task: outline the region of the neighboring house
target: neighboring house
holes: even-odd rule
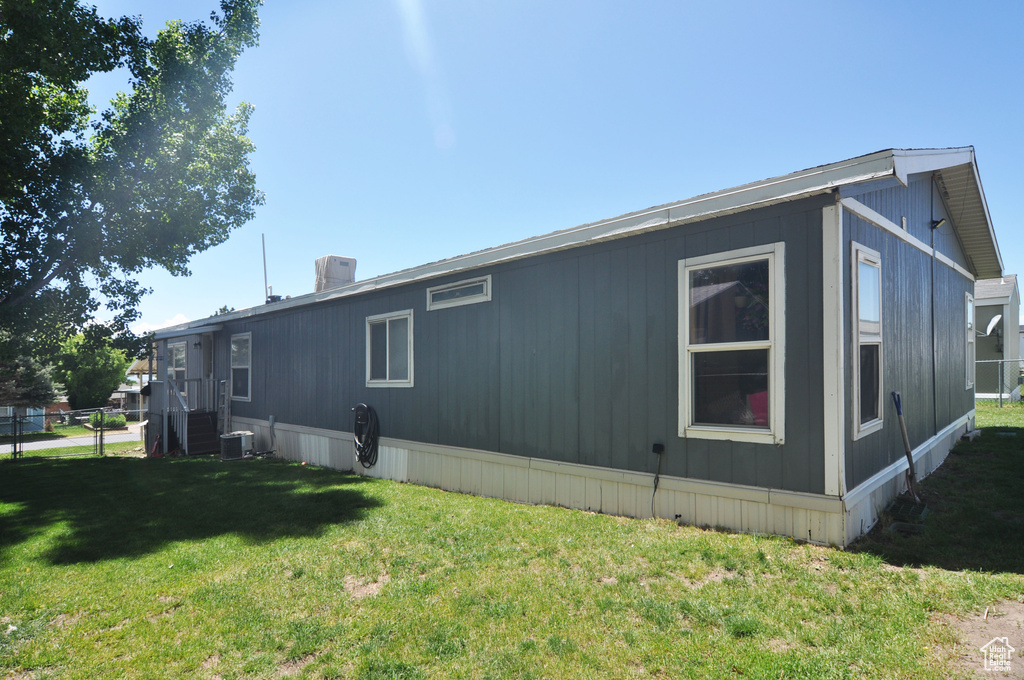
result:
[[[142,394],[142,388],[139,384],[124,383],[113,392],[109,401],[109,405],[123,412],[129,421],[143,420],[142,414],[146,409],[146,396]]]
[[[976,280],[974,292],[977,372],[976,394],[978,398],[997,398],[1001,395],[1015,401],[1020,399],[1020,351],[1019,334],[1020,300],[1016,274],[1012,274],[997,278]]]
[[[0,434],[11,434],[15,431],[14,419],[16,415],[21,421],[21,432],[39,432],[43,430],[45,425],[45,409],[41,408],[22,407],[0,406]]]
[[[976,277],[1001,277],[1002,262],[971,147],[933,150],[886,150],[390,274],[159,331],[147,448],[159,437],[194,452],[186,433],[193,417],[215,417],[219,428],[253,430],[260,450],[273,446],[284,458],[457,491],[639,517],[655,515],[692,524],[788,535],[812,542],[845,546],[876,524],[879,510],[903,488],[907,462],[890,392],[899,390],[919,475],[931,473],[974,420],[973,333],[968,312]],[[366,471],[354,461],[352,408],[363,401],[379,414],[381,445],[377,466]]]

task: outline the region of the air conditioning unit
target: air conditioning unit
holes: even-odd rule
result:
[[[245,453],[250,453],[253,449],[254,434],[250,431],[237,431],[221,435],[221,460],[237,460],[242,459]]]

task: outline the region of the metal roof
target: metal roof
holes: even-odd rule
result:
[[[341,298],[471,270],[485,266],[677,226],[829,192],[841,186],[894,177],[906,186],[910,175],[928,172],[936,173],[945,200],[975,276],[997,277],[1002,275],[1002,263],[977,169],[973,146],[947,149],[886,150],[727,189],[471,253],[345,285],[335,289],[298,296],[276,302],[216,316],[216,324]],[[157,339],[208,330],[209,318],[160,330]]]

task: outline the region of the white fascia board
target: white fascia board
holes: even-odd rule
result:
[[[914,174],[932,172],[945,168],[975,163],[973,146],[944,149],[894,150],[893,155],[895,175],[904,186],[908,186],[908,177]]]
[[[222,330],[223,324],[205,324],[193,327],[181,326],[160,330],[154,333],[154,340],[160,340],[181,337],[191,335],[209,333]]]
[[[731,188],[593,223],[583,225],[408,269],[318,293],[313,293],[218,316],[220,322],[249,318],[267,313],[350,296],[501,263],[657,230],[760,207],[764,207],[825,193],[839,186],[894,176],[896,150],[884,150],[867,155]]]
[[[1001,273],[1005,269],[988,206],[987,201],[980,179],[977,163],[973,161],[972,168],[974,180],[978,192],[985,216],[986,221]],[[973,152],[972,154],[972,162],[973,160]]]
[[[975,295],[975,307],[1005,306],[1010,304],[1011,300],[1010,297],[988,298],[979,298]]]
[[[907,186],[909,175],[934,172],[958,166],[969,165],[973,176],[974,186],[977,191],[1000,270],[1003,271],[1004,266],[985,194],[981,183],[979,171],[973,146],[946,149],[893,150],[894,172],[900,182]]]

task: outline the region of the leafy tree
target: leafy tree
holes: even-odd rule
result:
[[[114,347],[108,335],[91,327],[85,334],[80,334],[68,339],[62,346],[57,372],[58,378],[63,382],[70,406],[74,409],[95,408],[105,406],[113,393],[123,381],[130,362],[123,351]]]
[[[190,256],[226,240],[230,232],[250,219],[263,199],[247,162],[254,148],[246,133],[252,108],[245,102],[229,113],[224,102],[231,89],[230,74],[241,51],[258,43],[257,0],[221,0],[221,12],[211,14],[210,22],[171,22],[152,40],[142,35],[138,18],[105,19],[76,0],[0,0],[0,330],[13,345],[9,354],[56,355],[63,339],[84,329],[103,301],[116,316],[109,327],[116,345],[140,350],[142,343],[127,328],[138,317],[137,302],[147,292],[135,279],[142,270],[159,265],[176,275],[187,275]],[[128,86],[98,118],[88,104],[84,83],[91,75],[121,68],[128,74]],[[0,356],[0,368],[14,359]]]
[[[212,316],[224,315],[235,311],[235,307],[228,307],[227,305],[223,305],[223,306],[213,313]]]

